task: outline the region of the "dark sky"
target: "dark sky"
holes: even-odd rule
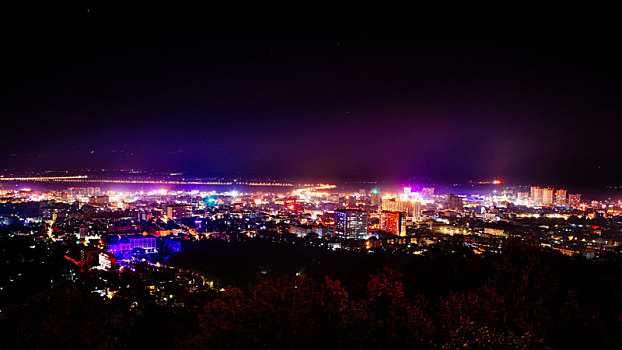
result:
[[[228,10],[185,7],[173,8],[93,2],[82,6],[50,7],[26,6],[4,12],[2,37],[2,136],[0,140],[0,168],[15,171],[44,169],[135,168],[181,171],[201,176],[222,175],[340,180],[351,179],[398,179],[430,177],[438,181],[500,178],[513,182],[557,185],[622,183],[620,159],[621,52],[620,25],[612,11],[553,9],[456,9],[452,12],[419,9],[368,10]]]

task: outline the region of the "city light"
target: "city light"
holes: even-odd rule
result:
[[[622,349],[622,166],[618,144],[622,130],[621,19],[615,3],[545,6],[477,7],[475,3],[442,4],[438,12],[425,6],[320,6],[300,8],[258,6],[223,9],[211,3],[151,2],[144,5],[115,1],[49,2],[13,1],[4,9],[2,134],[0,143],[0,340],[3,349],[613,349]]]

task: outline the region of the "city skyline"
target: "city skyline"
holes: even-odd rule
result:
[[[541,193],[535,203],[548,204],[562,204],[572,196],[582,193],[584,199],[597,200],[617,200],[622,198],[620,186],[608,186],[597,188],[581,186],[566,187],[558,183],[507,183],[500,179],[495,179],[454,183],[438,183],[429,178],[425,180],[415,179],[400,181],[355,181],[349,182],[313,181],[297,179],[225,177],[190,177],[182,173],[165,173],[135,170],[110,171],[108,170],[76,172],[30,172],[21,175],[12,173],[0,174],[0,189],[15,190],[26,188],[41,190],[59,189],[65,186],[103,186],[109,190],[123,191],[138,186],[146,190],[195,190],[205,191],[209,189],[228,188],[245,191],[264,188],[268,191],[281,191],[290,190],[299,191],[310,186],[332,189],[343,191],[364,189],[386,192],[399,192],[406,188],[426,198],[425,192],[430,189],[458,195],[484,194],[493,191],[501,192],[509,190],[534,198],[533,192],[535,188],[545,192],[546,201]]]

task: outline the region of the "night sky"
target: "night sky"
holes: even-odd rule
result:
[[[620,25],[613,11],[546,9],[456,9],[452,12],[400,9],[392,11],[284,10],[229,10],[93,4],[50,8],[30,6],[5,11],[2,34],[2,135],[0,139],[0,170],[21,171],[48,169],[129,168],[180,171],[199,176],[234,176],[337,180],[396,180],[430,177],[435,181],[462,181],[501,178],[507,182],[567,186],[593,184],[622,184],[620,157],[621,54]]]

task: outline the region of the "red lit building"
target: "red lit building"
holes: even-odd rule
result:
[[[381,222],[380,220],[381,228],[384,230],[398,236],[406,236],[405,220],[406,216],[404,212],[390,211],[386,211],[382,210],[381,213]]]

